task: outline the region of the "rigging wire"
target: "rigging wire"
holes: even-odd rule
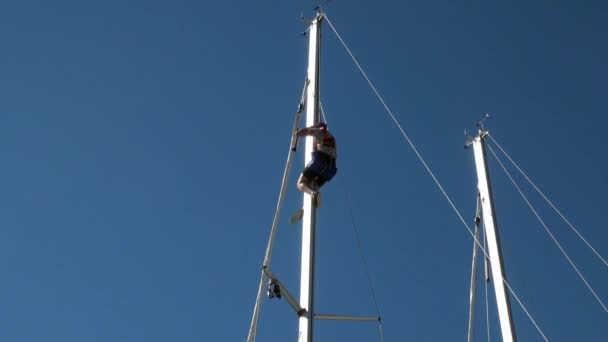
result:
[[[594,290],[567,253],[558,241],[547,225],[542,219],[523,192],[516,182],[512,176],[508,171],[500,159],[494,151],[491,146],[488,145],[489,150],[496,159],[503,170],[526,203],[530,209],[539,221],[551,238],[561,252],[585,284],[589,290],[593,295],[606,312],[608,312],[608,308],[606,306]]]
[[[356,224],[353,210],[350,198],[345,186],[339,181],[340,186],[343,190],[346,200],[349,211],[351,221],[351,225],[353,229],[357,245],[357,248],[360,255],[361,260],[364,266],[370,291],[375,308],[378,318],[379,329],[380,337],[380,341],[384,341],[382,324],[381,317],[376,294],[374,288],[369,269],[369,265],[365,256],[363,250],[361,239]]]
[[[357,250],[361,259],[367,279],[368,285],[378,318],[380,341],[384,342],[383,330],[380,311],[375,290],[373,284],[371,276],[370,268],[364,253],[363,247],[358,229],[356,225],[354,213],[352,206],[352,202],[346,188],[338,176],[338,185],[343,191],[350,216],[352,229],[354,233],[357,246]],[[327,119],[321,101],[319,101],[319,106],[323,120],[323,122],[327,123]]]
[[[474,234],[455,205],[422,156],[400,124],[393,113],[387,105],[382,97],[352,53],[340,35],[335,28],[326,14],[325,13],[325,18],[333,31],[361,73],[368,83],[370,87],[378,98],[393,121],[399,129],[411,148],[434,181],[452,208],[455,213],[459,218],[473,238],[476,244],[481,248],[483,248]],[[545,341],[549,341],[538,325],[504,277],[503,276],[502,280],[539,333],[541,334]],[[482,249],[487,258],[489,256],[485,249]]]
[[[292,131],[292,139],[290,145],[285,168],[283,175],[281,186],[274,217],[263,263],[259,286],[249,331],[247,342],[254,342],[257,331],[257,324],[264,290],[264,286],[268,279],[267,273],[263,271],[270,266],[273,245],[277,230],[280,213],[285,194],[288,187],[287,184],[297,141],[295,134],[301,117],[301,113],[304,107],[305,95],[309,80],[305,79],[304,85],[301,98],[294,120]]]
[[[598,252],[596,250],[583,236],[565,216],[547,197],[536,185],[509,155],[493,137],[492,135],[489,135],[491,140],[508,159],[523,176],[533,187],[541,196],[551,207],[566,223],[576,234],[593,252],[608,268],[608,263],[604,257]]]
[[[484,255],[484,272],[485,294],[485,303],[486,313],[487,341],[489,342],[490,340],[490,326],[489,315],[488,292],[488,285],[487,268],[488,266],[486,257]],[[482,237],[484,248],[484,249],[487,247],[486,244],[487,243],[485,233],[485,224],[483,224],[481,234],[482,232]]]
[[[265,256],[262,267],[265,268],[269,267],[271,259],[272,249],[274,238],[276,235],[278,218],[280,214],[280,211],[284,197],[284,194],[287,187],[286,185],[293,155],[294,153],[290,146],[285,170],[281,187],[280,194],[270,235]],[[257,331],[257,323],[258,321],[260,308],[264,291],[264,286],[268,279],[267,273],[262,270],[253,314],[248,337],[248,342],[254,342]]]
[[[320,109],[323,120],[323,123],[324,121],[327,125],[327,121],[323,107],[320,100],[319,101],[319,109]]]
[[[478,266],[478,247],[474,242],[473,247],[471,267],[471,280],[469,296],[469,314],[468,327],[467,342],[472,342],[474,338],[475,332],[475,316],[477,288],[476,287],[477,282]],[[481,205],[480,200],[480,196],[478,193],[476,202],[475,219],[474,218],[475,226],[475,234],[476,238],[480,238],[480,224],[481,220],[480,207]],[[485,275],[484,278],[485,281]]]

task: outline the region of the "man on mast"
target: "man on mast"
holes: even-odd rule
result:
[[[316,199],[320,188],[325,183],[331,180],[335,175],[337,171],[336,164],[337,152],[336,140],[333,135],[328,131],[326,123],[321,122],[316,125],[298,130],[295,137],[299,138],[305,136],[312,136],[314,140],[313,147],[312,159],[304,169],[298,181],[297,186],[299,190],[312,196]]]

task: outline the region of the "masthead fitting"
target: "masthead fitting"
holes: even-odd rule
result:
[[[484,129],[484,122],[488,119],[492,117],[491,114],[492,113],[485,112],[487,113],[483,113],[482,116],[478,121],[476,125],[482,132]]]

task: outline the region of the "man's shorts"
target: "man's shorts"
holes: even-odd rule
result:
[[[312,159],[305,168],[303,172],[303,176],[307,178],[316,182],[319,187],[325,183],[333,178],[337,172],[336,164],[335,159],[326,154],[316,151],[312,153]]]

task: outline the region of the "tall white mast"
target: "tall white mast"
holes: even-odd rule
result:
[[[311,342],[313,338],[314,304],[314,263],[316,215],[311,195],[303,194],[303,203],[302,236],[301,271],[300,300],[299,304],[306,311],[301,314],[299,318],[299,332],[298,341],[303,342]],[[306,127],[316,124],[319,120],[319,73],[320,39],[321,23],[324,16],[320,11],[312,21],[309,30],[309,42],[308,75],[309,85],[307,90],[306,111]],[[309,163],[313,150],[313,138],[308,136],[305,142],[305,165]]]
[[[502,336],[502,341],[511,342],[516,340],[508,293],[505,285],[502,279],[506,279],[502,261],[500,242],[496,220],[491,189],[485,156],[485,144],[484,140],[488,133],[486,130],[480,129],[478,136],[471,140],[474,150],[478,181],[478,187],[481,205],[482,205],[483,220],[486,230],[486,234],[491,270],[499,316]]]

